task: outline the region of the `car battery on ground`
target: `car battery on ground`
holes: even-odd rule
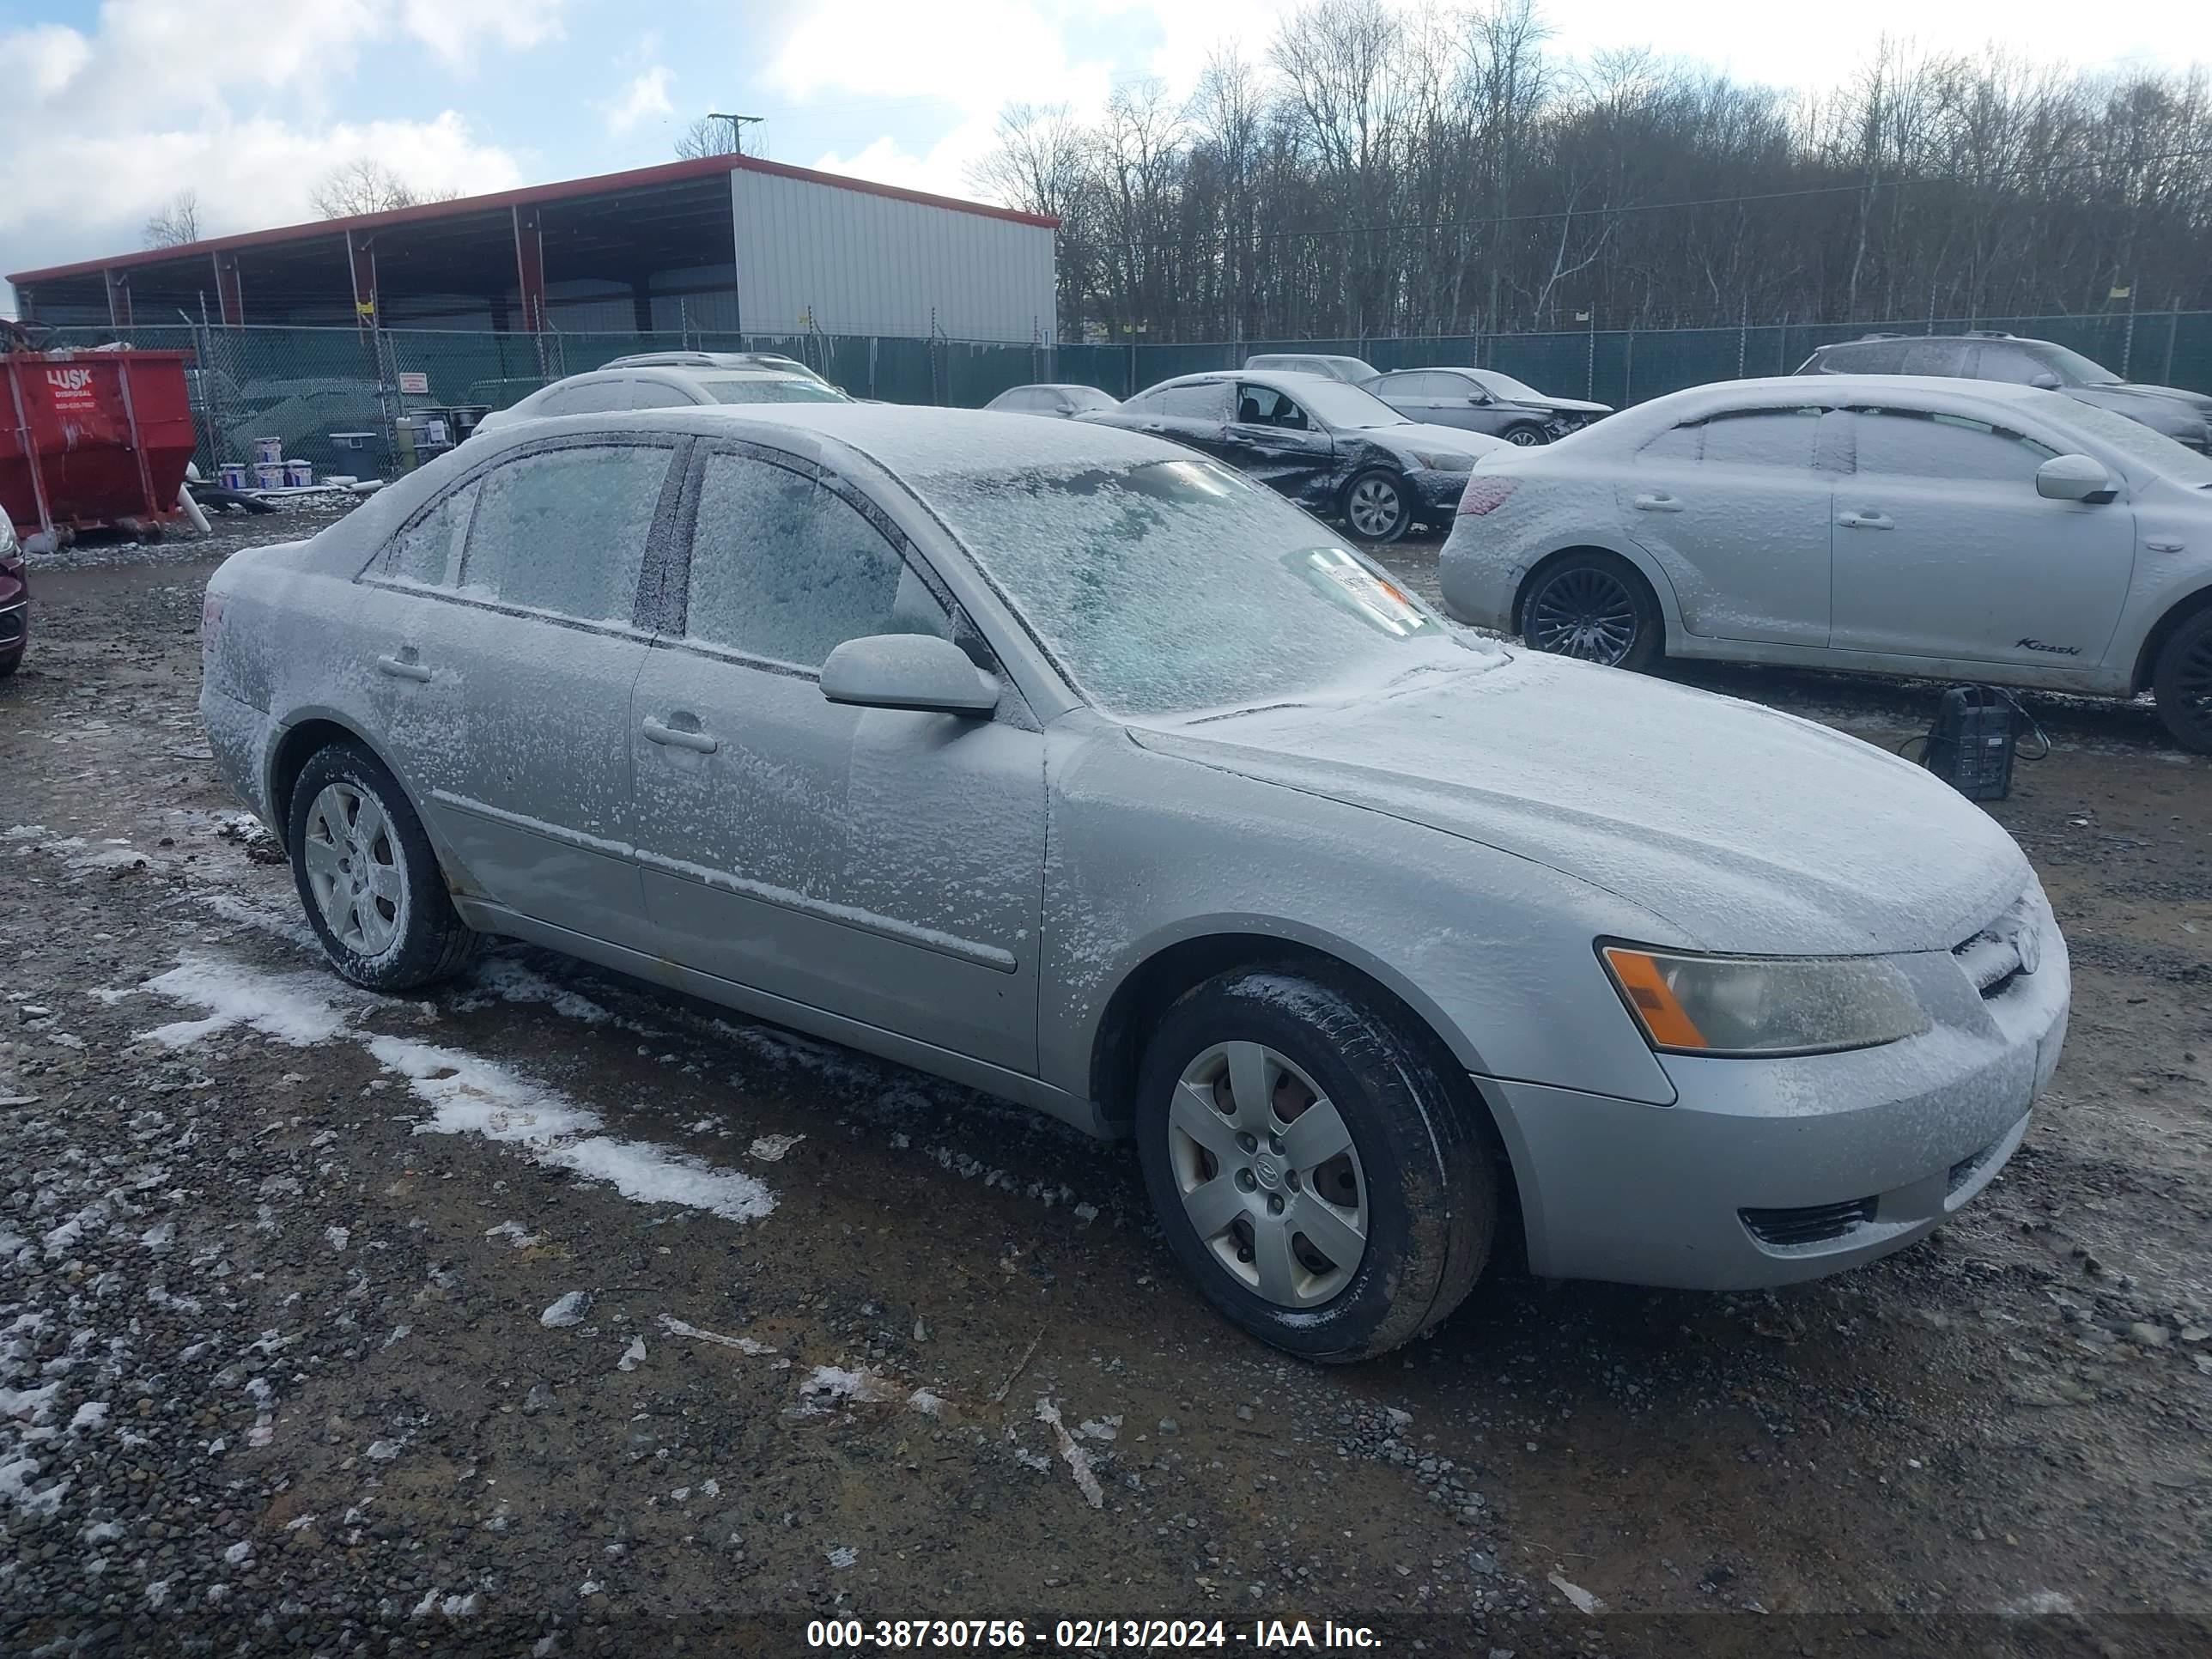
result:
[[[1972,800],[2002,799],[2008,796],[2017,747],[2016,739],[2021,711],[2012,699],[1988,686],[1953,687],[1943,693],[1922,756],[1922,764]]]

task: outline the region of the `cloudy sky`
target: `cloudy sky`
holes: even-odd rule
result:
[[[696,5],[674,0],[0,0],[0,273],[136,247],[143,220],[184,186],[197,189],[206,234],[310,218],[308,189],[332,165],[369,154],[420,185],[475,192],[668,160],[674,135],[708,109],[765,116],[748,145],[782,161],[959,195],[1001,104],[1017,99],[1094,106],[1119,82],[1153,75],[1186,88],[1216,45],[1239,40],[1256,53],[1291,0],[784,0]],[[1993,38],[2025,54],[2091,64],[2212,63],[2212,4],[2204,0],[2132,0],[2125,7],[2085,8],[2081,0],[1855,0],[1843,8],[1748,0],[1553,0],[1555,49],[1571,54],[1633,45],[1706,61],[1745,78],[1808,86],[1839,81],[1885,31],[1928,47],[1975,47]]]

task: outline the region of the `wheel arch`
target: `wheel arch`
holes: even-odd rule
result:
[[[414,793],[383,749],[346,719],[331,711],[316,709],[305,712],[287,726],[270,748],[264,781],[264,797],[276,822],[270,826],[282,838],[289,818],[291,793],[300,775],[313,755],[335,742],[350,742],[364,749],[397,781],[413,803]],[[423,817],[417,805],[416,817]]]
[[[1644,582],[1661,617],[1663,647],[1671,647],[1681,629],[1680,611],[1674,589],[1665,573],[1640,552],[1590,539],[1558,546],[1531,563],[1516,586],[1511,600],[1510,632],[1516,638],[1521,635],[1525,599],[1540,574],[1560,560],[1574,555],[1600,555],[1620,561]]]
[[[2129,684],[2129,696],[2139,695],[2149,686],[2158,658],[2167,640],[2183,624],[2201,611],[2212,608],[2212,584],[2207,584],[2184,596],[2168,606],[2143,638]]]
[[[1455,1088],[1462,1085],[1469,1118],[1498,1170],[1502,1202],[1509,1208],[1516,1237],[1521,1228],[1520,1176],[1498,1125],[1496,1108],[1468,1072],[1476,1057],[1467,1040],[1437,1010],[1422,1008],[1418,993],[1407,994],[1345,952],[1284,934],[1247,931],[1198,933],[1163,945],[1135,963],[1118,981],[1092,1034],[1089,1085],[1099,1121],[1111,1133],[1127,1133],[1133,1115],[1130,1105],[1146,1038],[1169,1006],[1194,986],[1235,969],[1262,965],[1301,968],[1352,986],[1399,1013],[1408,1030],[1431,1042],[1438,1069]]]

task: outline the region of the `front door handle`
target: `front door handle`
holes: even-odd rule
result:
[[[1633,506],[1642,510],[1659,512],[1678,512],[1683,509],[1680,501],[1671,495],[1656,493],[1644,493],[1633,496]]]
[[[377,659],[378,668],[383,672],[390,676],[420,683],[428,683],[433,679],[434,672],[429,667],[415,659],[410,647],[405,655],[381,654]]]
[[[659,744],[675,746],[703,754],[713,754],[719,749],[719,740],[703,731],[685,729],[670,726],[653,717],[647,716],[641,724],[643,734],[649,740]]]
[[[1875,512],[1856,512],[1847,511],[1838,515],[1835,521],[1838,526],[1881,530],[1894,529],[1895,522],[1890,516]]]

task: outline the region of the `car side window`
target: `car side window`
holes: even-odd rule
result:
[[[477,479],[451,493],[395,539],[389,556],[388,573],[398,580],[425,586],[448,586],[453,584],[481,481]]]
[[[1229,388],[1225,381],[1164,388],[1153,394],[1146,406],[1147,411],[1177,418],[1215,420],[1224,419],[1228,414]]]
[[[615,412],[627,409],[629,402],[626,384],[620,380],[602,380],[559,387],[550,391],[534,413],[545,417],[580,414]]]
[[[1386,376],[1377,389],[1410,399],[1440,399],[1457,395],[1464,397],[1470,389],[1458,381],[1458,377],[1431,372],[1415,372]]]
[[[849,640],[888,633],[921,633],[951,639],[954,629],[945,608],[884,535],[845,498],[804,473],[748,456],[710,453],[704,461],[689,571],[686,636],[798,666],[817,669],[836,646]]]
[[[1975,378],[2024,385],[2030,384],[2040,375],[2053,373],[2050,366],[2027,349],[2005,343],[1986,343],[1981,347]]]
[[[1237,387],[1237,421],[1239,424],[1260,425],[1294,430],[1311,430],[1312,423],[1299,404],[1279,391],[1262,386],[1244,383]]]
[[[1701,422],[1678,426],[1663,432],[1644,444],[1638,452],[1638,461],[1658,463],[1696,463],[1701,459],[1705,426]]]
[[[1834,374],[1894,374],[1905,372],[1905,343],[1862,342],[1832,347],[1820,355],[1820,366],[1822,372]]]
[[[672,451],[661,446],[569,447],[519,457],[484,477],[468,534],[459,585],[464,593],[582,619],[628,622],[632,616],[644,554]]]
[[[1853,423],[1858,473],[1922,478],[1998,482],[2032,488],[2038,468],[2057,452],[2031,439],[1985,422],[1954,415],[1898,409],[1857,410]]]
[[[1784,410],[1765,410],[1718,415],[1706,422],[1702,464],[1796,468],[1812,467],[1820,411],[1817,407]]]
[[[1907,343],[1903,349],[1900,372],[1906,374],[1954,378],[1972,378],[1975,372],[1969,345],[1960,341],[1923,340]]]
[[[634,410],[691,406],[697,401],[686,392],[674,386],[657,381],[635,380],[630,383],[630,397],[628,407]]]

